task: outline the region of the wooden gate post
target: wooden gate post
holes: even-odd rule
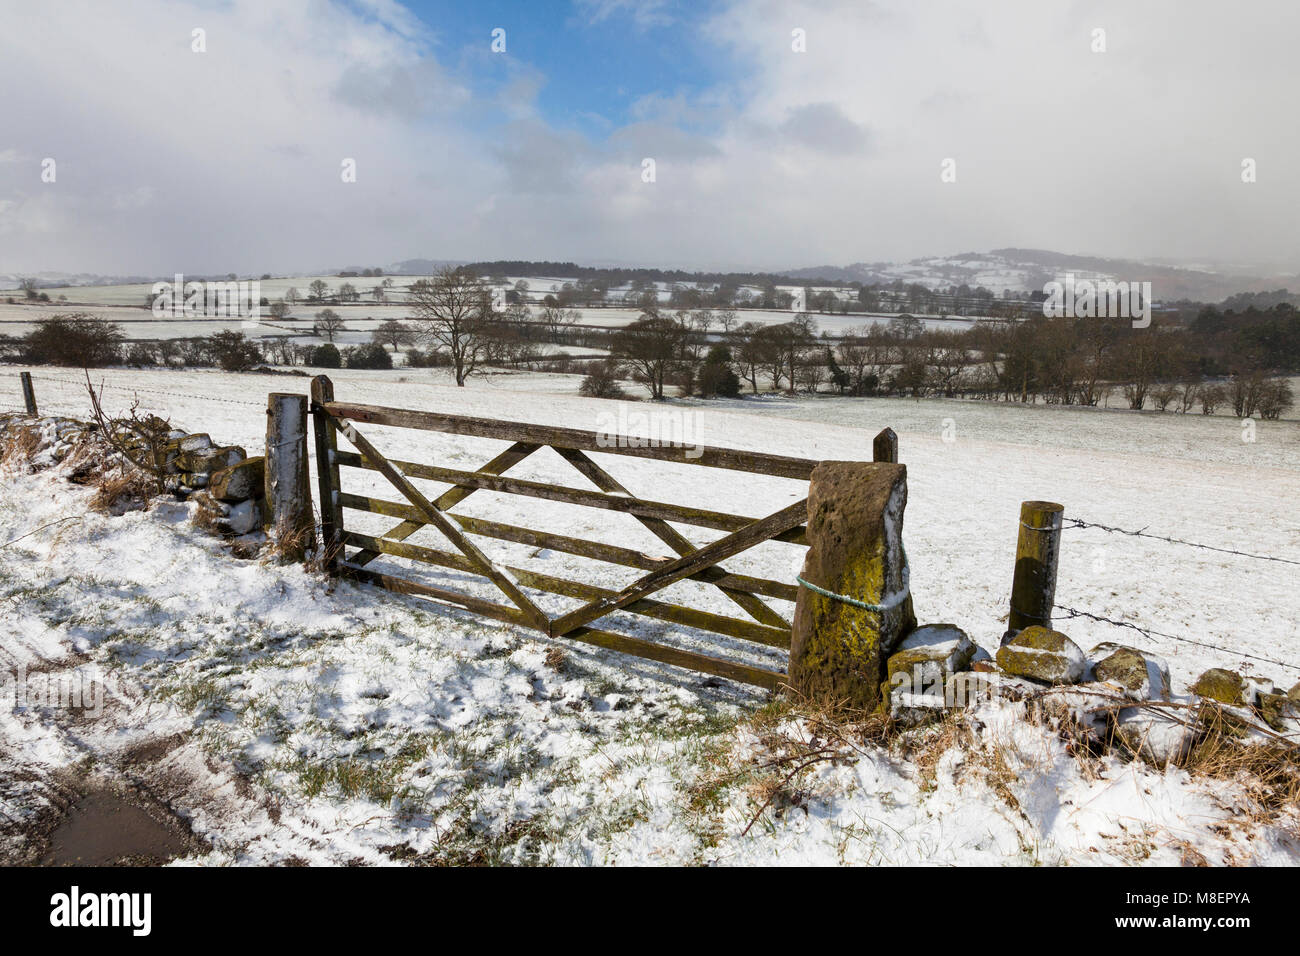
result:
[[[1050,627],[1056,587],[1057,569],[1064,509],[1061,504],[1042,501],[1024,501],[1021,507],[1019,532],[1007,630],[1003,643],[1031,625]]]
[[[25,371],[20,373],[20,377],[25,405],[27,414],[33,416],[39,415],[33,387],[31,374]]]
[[[906,468],[898,463],[820,462],[812,472],[808,502],[807,553],[799,581],[790,654],[789,684],[794,690],[820,702],[871,711],[881,704],[886,660],[902,637],[916,627],[902,544],[903,514],[907,499]]]
[[[311,386],[311,412],[313,419],[320,505],[323,565],[328,574],[337,574],[339,561],[342,556],[343,517],[340,502],[340,477],[337,459],[337,436],[323,405],[334,401],[334,387],[328,376],[322,375],[313,378]]]
[[[887,427],[879,432],[873,441],[873,461],[884,463],[898,463],[898,437],[892,428]]]
[[[265,497],[268,511],[267,520],[285,561],[303,561],[312,539],[314,524],[309,486],[306,425],[307,396],[288,393],[273,393],[268,396],[265,481]]]

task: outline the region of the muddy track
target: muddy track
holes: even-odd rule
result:
[[[296,855],[276,845],[253,848],[281,823],[281,807],[235,767],[212,756],[188,732],[190,721],[112,675],[103,680],[102,709],[49,706],[17,706],[8,717],[21,733],[0,736],[0,804],[14,812],[0,814],[0,863],[8,865],[155,865],[183,857],[198,861],[219,849],[222,862],[289,862]],[[0,665],[14,669],[20,664],[28,675],[68,678],[91,662],[81,653],[42,658],[28,646],[0,648]],[[329,841],[306,824],[294,827],[289,841],[308,851],[323,852]],[[60,760],[33,759],[32,752],[42,755],[58,753]]]

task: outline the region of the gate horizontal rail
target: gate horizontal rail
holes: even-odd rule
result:
[[[807,481],[817,461],[770,454],[681,444],[644,445],[639,438],[548,426],[334,401],[332,382],[323,376],[313,381],[312,396],[327,562],[339,574],[397,592],[427,597],[487,618],[528,627],[546,634],[774,689],[785,682],[785,673],[718,656],[729,649],[724,642],[708,654],[604,629],[597,622],[616,613],[635,615],[768,648],[789,649],[791,624],[763,601],[764,597],[794,602],[798,591],[792,584],[729,571],[721,563],[767,541],[806,545],[806,498],[761,519],[641,498],[630,492],[585,452],[636,457]],[[612,544],[458,514],[450,510],[478,491],[509,494],[628,514],[672,550],[672,556],[656,556]],[[387,458],[357,428],[358,423],[432,431],[513,442],[476,472]],[[537,546],[645,572],[620,591],[521,567],[499,565],[472,544],[466,535]],[[444,586],[366,567],[380,555],[489,579],[510,603],[500,603]],[[598,491],[505,476],[501,473],[548,446],[597,487]],[[660,599],[658,592],[681,580],[714,587],[750,616],[748,620]],[[379,472],[406,500],[396,501],[341,491],[341,468]],[[401,522],[382,534],[368,534],[344,527],[345,509],[396,518]],[[543,613],[525,591],[575,598],[584,604],[552,618]],[[434,526],[457,550],[444,550],[406,541],[418,530]],[[725,532],[722,537],[697,546],[668,522]],[[410,480],[429,480],[452,486],[430,501]],[[338,449],[341,434],[357,451]]]
[[[649,571],[663,566],[674,559],[665,556],[657,557],[619,546],[470,517],[447,512],[469,534],[549,549],[608,563]],[[691,576],[691,580],[794,602],[797,596],[797,586],[769,579],[719,571],[715,568],[707,568]],[[416,510],[396,503],[342,492],[339,500],[345,508],[409,520],[419,520]],[[353,561],[362,566],[369,561],[358,558]],[[400,540],[390,535],[385,541]],[[379,551],[368,548],[366,553]]]
[[[768,645],[788,649],[790,642],[790,631],[673,604],[645,599],[624,607],[625,611]],[[472,564],[461,556],[449,552],[348,531],[344,535],[344,543],[455,570],[475,574]],[[619,592],[522,568],[506,566],[506,570],[523,586],[553,594],[578,598],[588,601],[612,598]]]
[[[328,402],[325,407],[331,416],[358,422],[441,432],[476,437],[535,443],[595,452],[648,458],[807,481],[818,461],[756,452],[664,442],[654,446],[612,443],[606,434],[559,427],[351,403]],[[638,436],[618,436],[628,441],[642,441]]]
[[[391,458],[390,462],[408,476],[453,484],[465,488],[472,488],[628,513],[635,516],[653,518],[717,530],[733,532],[740,530],[758,519],[685,506],[607,494],[540,482],[417,464]],[[338,465],[376,471],[381,469],[358,454],[339,451],[336,458]],[[803,543],[806,529],[801,525],[776,537],[780,540],[795,543]],[[395,507],[409,511],[415,510],[399,504]]]
[[[785,674],[617,633],[586,627],[580,627],[566,634],[566,638],[631,655],[723,677],[773,690],[779,689],[786,681]],[[345,563],[343,567],[357,580],[377,585],[393,592],[429,596],[446,603],[459,604],[481,616],[526,627],[531,626],[525,615],[517,609],[363,568],[350,568]]]

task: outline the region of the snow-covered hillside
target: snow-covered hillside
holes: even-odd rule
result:
[[[856,744],[801,777],[796,798],[769,805],[772,754],[816,733],[806,716],[784,710],[753,689],[475,619],[457,611],[284,567],[239,560],[189,524],[187,505],[169,502],[114,518],[89,510],[90,490],[51,472],[0,474],[0,600],[8,601],[5,667],[96,670],[112,682],[103,720],[64,721],[4,703],[0,811],[25,819],[92,755],[101,773],[157,779],[198,836],[216,846],[203,862],[473,860],[558,862],[1175,863],[1192,855],[1213,862],[1297,863],[1295,834],[1250,816],[1251,794],[1237,786],[1105,757],[1083,759],[1014,701],[984,704],[973,740],[941,727],[914,753]],[[1295,422],[1260,423],[1252,444],[1230,420],[943,402],[769,399],[668,404],[656,414],[690,417],[691,433],[704,443],[822,459],[869,459],[871,437],[887,424],[898,432],[910,483],[905,528],[917,614],[923,622],[952,621],[993,651],[1004,627],[1021,500],[1060,500],[1069,517],[1300,561],[1300,529],[1278,517],[1300,493],[1300,430]],[[1300,598],[1294,566],[1091,530],[1066,531],[1057,601],[1160,633],[1151,635],[1078,619],[1057,622],[1082,647],[1117,639],[1169,659],[1177,694],[1207,666],[1229,666],[1287,687],[1300,679]],[[572,377],[502,374],[456,389],[432,371],[404,374],[333,372],[339,399],[599,429],[619,406],[576,397]],[[180,426],[261,452],[268,391],[306,391],[305,377],[101,370],[110,406],[124,409],[134,397]],[[746,514],[768,514],[802,493],[796,482],[621,458],[601,460],[634,493]],[[520,500],[480,492],[462,511],[658,552],[663,548],[631,519],[530,500],[525,522]],[[373,427],[365,433],[392,457],[475,469],[501,447],[486,440]],[[544,550],[489,541],[493,556],[615,588],[634,575]],[[73,373],[33,369],[44,409],[84,416],[87,403]],[[772,542],[733,570],[791,579],[795,549]],[[582,480],[555,456],[535,454],[510,474],[573,484]],[[665,641],[698,647],[703,638],[643,618],[633,625]],[[697,584],[678,584],[696,605],[726,613],[724,599]],[[17,374],[0,374],[0,410],[18,403]],[[780,655],[728,646],[727,652],[772,661]],[[394,494],[351,474],[351,489]]]

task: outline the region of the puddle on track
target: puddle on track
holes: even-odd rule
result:
[[[90,790],[80,797],[50,833],[48,848],[38,862],[46,866],[132,864],[139,865],[156,865],[196,851],[198,840],[184,831],[182,823],[162,823],[133,797],[108,788]]]

